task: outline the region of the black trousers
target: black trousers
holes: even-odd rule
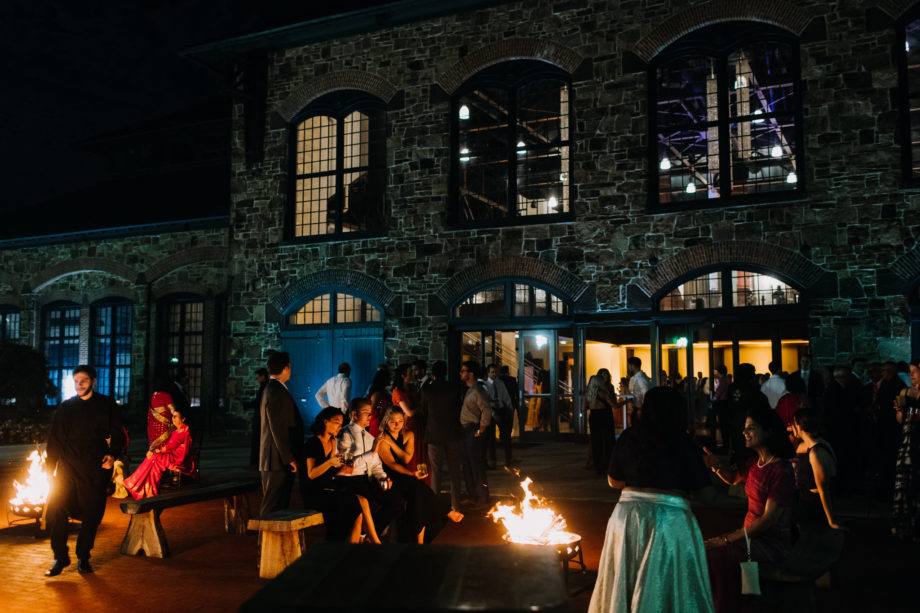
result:
[[[485,439],[485,447],[491,464],[496,464],[496,447],[495,436],[497,427],[500,441],[504,450],[505,460],[505,464],[510,465],[512,458],[512,443],[513,413],[509,412],[493,420],[484,435]]]
[[[612,452],[616,441],[615,434],[615,424],[611,408],[601,408],[599,409],[591,409],[588,416],[593,464],[597,472],[606,474],[608,469]]]
[[[68,549],[67,540],[69,528],[69,518],[79,519],[81,524],[76,544],[76,554],[78,558],[89,559],[98,527],[104,515],[108,483],[111,479],[113,471],[95,467],[72,475],[59,467],[52,494],[49,500],[46,517],[54,559],[68,558]]]
[[[263,494],[260,510],[260,517],[263,518],[275,511],[289,508],[292,489],[294,481],[294,474],[286,470],[261,471],[262,490]]]

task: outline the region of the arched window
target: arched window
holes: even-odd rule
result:
[[[571,210],[571,157],[570,150],[571,128],[570,80],[567,73],[545,62],[521,60],[502,63],[482,71],[468,81],[455,95],[452,102],[452,176],[450,221],[460,225],[494,225],[504,223],[520,223],[529,219],[545,221],[547,217],[567,216]]]
[[[464,298],[454,309],[454,318],[473,318],[542,317],[567,316],[570,309],[565,301],[547,289],[523,282],[505,281],[478,290]]]
[[[75,303],[58,302],[47,305],[43,310],[42,341],[42,348],[48,364],[49,379],[58,390],[58,398],[48,398],[53,404],[74,395],[75,391],[73,386],[72,371],[79,364],[80,352],[80,306]]]
[[[673,44],[650,63],[650,112],[651,172],[650,206],[690,206],[735,200],[756,201],[794,195],[802,190],[800,166],[802,152],[798,43],[790,34],[761,23],[732,23],[712,26],[696,31]]]
[[[177,372],[183,371],[188,379],[188,385],[185,391],[191,406],[200,406],[201,402],[203,364],[204,360],[204,302],[200,297],[192,295],[178,295],[168,297],[159,304],[161,315],[160,322],[161,362],[168,364],[171,369]]]
[[[735,307],[755,307],[796,305],[800,303],[800,291],[772,275],[747,270],[731,269],[719,269],[697,276],[667,290],[658,302],[658,311],[678,311]]]
[[[97,372],[98,378],[96,389],[100,393],[111,396],[121,404],[127,404],[130,388],[130,382],[133,324],[133,304],[126,300],[102,300],[93,304],[91,311],[90,343],[91,353],[90,360]]]
[[[363,92],[343,91],[324,96],[306,107],[294,120],[291,133],[292,197],[287,229],[289,238],[297,239],[341,237],[381,233],[384,229],[385,177],[385,108],[382,101]]]
[[[357,324],[378,323],[382,321],[381,310],[370,303],[356,296],[339,292],[331,292],[316,296],[301,307],[287,316],[287,324],[293,326],[309,325],[338,324]]]
[[[19,339],[20,317],[20,311],[18,308],[6,305],[0,306],[0,341],[17,342]]]
[[[900,24],[898,37],[900,42],[898,55],[901,98],[901,127],[903,178],[906,182],[917,181],[920,177],[920,5],[909,12]]]

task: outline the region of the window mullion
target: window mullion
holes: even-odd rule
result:
[[[344,179],[345,173],[344,162],[344,146],[345,138],[344,134],[346,126],[345,121],[345,116],[341,116],[337,118],[338,128],[336,132],[336,173],[335,177],[336,189],[334,201],[335,211],[335,234],[342,234],[342,216],[344,204]]]
[[[731,182],[733,170],[731,166],[731,111],[729,101],[729,93],[727,53],[723,53],[717,59],[718,132],[719,136],[718,144],[719,150],[719,195],[723,200],[731,197]]]
[[[513,217],[517,216],[517,136],[517,112],[518,88],[514,86],[509,93],[508,116],[509,131],[508,144],[508,152],[507,157],[509,166],[508,171],[509,180],[507,198],[508,199],[507,206],[506,217]]]

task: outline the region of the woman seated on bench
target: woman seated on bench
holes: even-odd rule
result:
[[[393,484],[394,490],[406,501],[406,519],[409,535],[420,544],[431,541],[443,527],[448,519],[454,522],[460,522],[463,518],[462,514],[450,508],[449,498],[442,498],[422,481],[428,474],[417,469],[414,471],[409,468],[416,442],[413,431],[405,429],[405,413],[401,407],[394,405],[388,409],[380,425],[380,432],[376,444],[376,450]]]
[[[318,414],[311,428],[315,436],[307,440],[305,446],[307,480],[304,484],[303,496],[305,507],[322,511],[328,541],[340,541],[347,540],[355,544],[360,541],[363,515],[360,497],[337,486],[335,477],[343,470],[344,459],[336,453],[337,443],[336,438],[343,426],[343,414],[337,407],[327,407]],[[370,517],[369,509],[366,517]],[[363,505],[369,504],[364,500]]]
[[[167,470],[176,470],[185,475],[194,476],[196,472],[191,439],[185,416],[178,408],[174,408],[172,414],[172,422],[176,429],[172,433],[165,444],[147,452],[146,457],[134,473],[124,479],[124,486],[134,499],[156,496],[158,492],[158,486],[163,473]]]

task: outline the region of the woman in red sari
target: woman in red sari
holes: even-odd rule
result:
[[[177,470],[183,474],[191,476],[195,474],[194,455],[192,451],[192,443],[184,416],[178,409],[172,409],[172,420],[175,427],[167,442],[162,446],[147,452],[146,457],[137,470],[124,480],[124,486],[134,499],[138,499],[157,495],[159,482],[164,470]]]
[[[161,447],[169,438],[171,433],[174,429],[172,418],[175,407],[172,396],[169,392],[171,386],[169,380],[162,374],[158,374],[155,379],[154,388],[148,406],[147,426],[148,442],[148,451]]]

